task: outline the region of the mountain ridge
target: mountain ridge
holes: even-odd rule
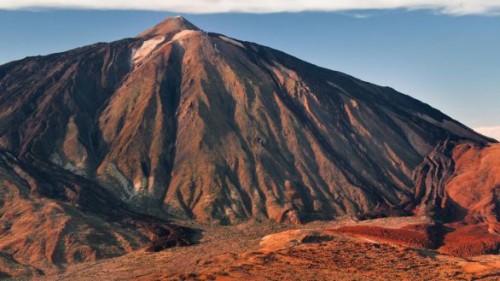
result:
[[[314,220],[330,220],[342,217],[361,219],[401,215],[427,215],[440,224],[464,220],[471,225],[478,225],[487,233],[498,233],[498,179],[476,182],[484,196],[492,200],[466,199],[459,190],[469,188],[470,179],[462,176],[469,162],[482,163],[473,154],[489,159],[495,154],[496,142],[479,134],[428,105],[388,87],[381,87],[339,72],[319,67],[274,49],[201,30],[182,17],[166,20],[135,38],[97,44],[47,56],[32,57],[0,66],[0,156],[8,159],[0,163],[2,195],[1,208],[6,212],[17,203],[26,207],[20,214],[59,222],[59,217],[46,210],[53,207],[75,224],[71,227],[61,226],[64,231],[55,233],[27,227],[14,216],[1,216],[0,221],[5,227],[4,237],[0,239],[0,251],[23,253],[42,250],[42,246],[29,241],[27,236],[13,244],[12,237],[20,235],[11,230],[43,233],[41,240],[56,246],[52,252],[38,254],[45,263],[36,266],[56,270],[58,265],[120,255],[149,246],[156,249],[191,243],[187,229],[174,225],[170,221],[196,221],[200,223],[236,224],[247,220],[299,224]],[[116,237],[97,247],[87,236],[73,238],[75,228],[98,233],[103,237]],[[469,167],[480,175],[486,175],[495,169],[476,164]],[[28,265],[39,262],[14,253],[14,258]]]
[[[274,57],[289,63],[297,71],[301,71],[302,77],[308,77],[309,73],[301,70],[311,68],[310,73],[316,75],[320,74],[325,77],[324,80],[340,79],[349,87],[358,87],[361,95],[352,91],[346,91],[334,84],[332,87],[346,97],[355,101],[361,99],[373,106],[376,104],[382,106],[394,104],[390,99],[399,99],[404,102],[403,107],[399,104],[390,109],[397,112],[405,110],[404,106],[414,107],[417,110],[426,112],[433,115],[420,117],[424,122],[436,123],[445,121],[452,122],[450,118],[413,99],[408,100],[408,97],[399,97],[398,93],[388,88],[381,88],[372,84],[363,84],[376,89],[376,94],[369,91],[363,91],[365,86],[358,86],[359,83],[365,83],[353,77],[337,72],[332,72],[304,62],[296,58],[291,57],[281,52],[263,47],[250,43],[243,43],[236,41],[231,42],[230,40],[234,40],[221,35],[203,32],[183,18],[169,18],[145,33],[154,32],[154,39],[148,35],[140,40],[130,43],[139,46],[132,49],[133,56],[132,63],[129,69],[122,73],[122,77],[115,81],[119,91],[127,91],[128,83],[134,83],[133,78],[130,78],[134,73],[142,71],[145,67],[141,66],[142,60],[154,59],[164,55],[160,52],[166,51],[169,57],[168,60],[173,60],[177,56],[182,55],[183,49],[182,44],[188,40],[204,42],[197,42],[198,49],[193,52],[195,57],[201,55],[205,57],[198,58],[199,64],[204,65],[207,57],[214,60],[219,58],[224,64],[224,58],[217,53],[217,42],[221,48],[228,47],[233,50],[242,50],[248,47],[244,45],[235,45],[235,42],[242,44],[246,44],[253,50],[242,52],[241,57],[246,56],[247,61],[246,64],[254,64],[258,71],[264,71],[263,79],[267,79],[269,84],[276,89],[276,93],[280,96],[280,93],[286,93],[289,89],[283,88],[283,80],[289,79],[295,83],[297,82],[286,73],[287,68],[279,65],[277,66],[283,70],[277,70],[276,67],[272,66]],[[309,130],[313,138],[324,144],[328,143],[325,137],[316,124],[310,123],[311,121],[308,112],[304,111],[303,105],[299,104],[285,96],[283,96],[281,101],[286,109],[298,116],[299,122]],[[453,128],[454,134],[469,137],[481,144],[487,143],[490,139],[484,139],[475,134],[464,126],[460,128],[461,124],[458,124],[458,128]],[[331,158],[339,159],[341,163],[346,156],[335,155],[339,153],[331,150],[328,152]],[[103,159],[97,161],[96,165],[102,166],[97,171],[97,177],[99,173],[106,174],[101,162],[107,160]],[[170,110],[175,111],[175,97],[170,101],[160,101],[166,103],[174,104]],[[349,125],[355,128],[359,121],[351,120],[352,116],[348,116],[349,122],[355,122]],[[91,144],[86,148],[84,144],[83,150],[89,150],[94,153],[94,148]],[[93,48],[101,48],[107,45],[97,45],[94,47],[88,47],[90,52],[96,52],[91,50]],[[173,119],[169,121],[172,127],[171,130],[175,130],[173,126],[175,122],[175,116],[172,116]],[[280,76],[272,72],[283,71],[284,68],[285,76]],[[203,55],[195,52],[200,49],[208,49]],[[120,127],[120,121],[115,119],[113,127]],[[176,64],[185,67],[181,61],[182,58],[178,58]],[[150,68],[147,73],[140,75],[150,75],[152,70],[150,65],[145,66]],[[312,78],[314,83],[321,83],[320,79]],[[117,136],[111,131],[109,131],[110,137]],[[86,49],[77,49],[72,52],[78,52],[83,51]],[[103,137],[107,138],[107,131],[103,131]],[[117,112],[112,112],[108,105],[109,114],[114,114]],[[347,111],[351,114],[350,109],[347,107],[342,109]],[[356,173],[352,168],[347,168],[352,173]],[[233,67],[235,69],[240,66],[230,65],[229,68]],[[114,168],[110,165],[111,173],[114,173]],[[166,91],[180,91],[172,88]],[[198,90],[203,91],[203,87],[201,84]],[[53,156],[46,155],[45,160]],[[322,150],[329,149],[323,146]],[[81,158],[87,156],[77,155]],[[188,50],[192,45],[187,45]],[[360,130],[365,130],[361,125]],[[88,152],[84,151],[81,153],[88,154]],[[155,58],[155,52],[159,53]],[[151,87],[155,82],[151,81]],[[423,120],[424,118],[430,118],[429,120]],[[438,123],[437,126],[445,126]],[[135,161],[139,162],[142,160],[138,159]],[[162,30],[159,34],[157,30]],[[173,73],[171,75],[181,75]],[[162,79],[162,77],[157,77],[157,79]],[[164,56],[163,60],[168,59]],[[110,116],[111,121],[114,118]],[[412,119],[416,116],[410,116]],[[120,43],[111,43],[114,44],[122,44]],[[294,65],[301,64],[297,67]],[[179,80],[180,78],[172,78]],[[328,83],[333,84],[329,80]],[[146,99],[144,96],[140,98]],[[107,111],[103,111],[105,115]],[[139,118],[136,122],[140,122]],[[143,140],[147,144],[147,140]],[[129,40],[124,42],[129,43]],[[147,44],[152,41],[152,44]],[[131,182],[135,181],[128,179]],[[92,114],[94,116],[97,112]],[[110,142],[105,140],[108,144]],[[229,97],[228,94],[225,98]],[[136,54],[144,52],[138,55]],[[202,41],[207,40],[208,42]]]

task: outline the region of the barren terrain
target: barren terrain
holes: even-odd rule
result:
[[[337,71],[321,68],[274,49],[200,29],[181,17],[169,18],[134,38],[91,45],[52,55],[31,57],[0,65],[0,277],[73,280],[178,279],[346,279],[382,279],[392,277],[415,280],[489,278],[496,274],[497,256],[500,249],[500,145],[428,105],[388,87],[378,86]]]
[[[369,227],[380,225],[393,229],[417,225],[428,220],[427,218],[405,218],[380,219],[361,222],[354,222],[348,219],[334,222],[316,222],[301,226],[287,227],[280,225],[247,223],[233,227],[204,226],[204,235],[199,244],[192,246],[170,249],[157,253],[146,253],[139,251],[97,263],[86,263],[68,268],[66,274],[47,276],[37,280],[99,280],[103,278],[107,280],[387,280],[393,278],[400,280],[496,280],[500,272],[500,257],[496,255],[479,256],[467,259],[440,254],[439,252],[418,247],[401,246],[396,243],[370,236],[353,236],[339,232],[337,228],[358,226]]]

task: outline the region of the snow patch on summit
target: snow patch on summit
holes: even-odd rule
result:
[[[152,53],[155,48],[165,40],[165,38],[163,37],[158,37],[151,39],[143,42],[143,43],[139,49],[133,51],[132,57],[132,61],[134,65],[138,64],[139,63],[150,54]]]
[[[199,33],[199,31],[193,30],[184,30],[176,34],[175,35],[172,39],[171,41],[174,41],[182,39],[182,38],[190,35]]]

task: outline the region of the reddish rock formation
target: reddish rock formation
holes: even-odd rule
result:
[[[454,168],[447,177],[440,192],[444,195],[440,206],[435,206],[441,209],[441,216],[443,220],[434,225],[414,225],[410,228],[394,229],[370,226],[356,226],[342,227],[336,231],[369,237],[382,241],[416,247],[436,249],[440,252],[454,256],[467,257],[488,254],[498,254],[500,250],[500,225],[498,221],[500,214],[499,200],[500,196],[500,145],[496,144],[483,148],[469,144],[461,144],[456,147],[449,162],[454,164]]]
[[[273,49],[201,30],[180,17],[168,19],[137,37],[106,44],[101,43],[49,56],[28,58],[0,66],[0,146],[3,150],[0,166],[2,223],[0,250],[29,265],[42,267],[119,255],[153,241],[148,250],[156,251],[167,245],[185,244],[184,235],[177,235],[182,229],[164,223],[166,219],[191,219],[203,222],[234,223],[248,219],[298,223],[314,219],[331,219],[344,215],[366,218],[393,215],[427,214],[444,221],[461,220],[455,214],[463,214],[466,219],[487,224],[490,232],[498,231],[498,180],[474,178],[474,173],[488,172],[474,157],[495,149],[486,147],[493,142],[429,106],[389,88],[371,84],[341,73],[318,67]],[[475,188],[475,180],[480,180],[481,188]]]
[[[453,169],[451,151],[460,142],[483,146],[490,141],[428,106],[389,88],[366,83],[344,74],[320,68],[269,48],[202,31],[182,18],[171,18],[137,37],[108,44],[98,44],[51,56],[29,58],[2,66],[0,70],[1,111],[0,144],[21,160],[33,158],[44,163],[51,163],[99,184],[141,212],[207,221],[234,222],[251,218],[281,220],[288,211],[296,210],[303,219],[322,218],[327,219],[346,214],[366,214],[380,209],[380,216],[392,210],[410,211],[417,206],[426,212],[439,206],[443,195],[442,184]]]
[[[190,230],[170,224],[164,220],[132,211],[107,191],[85,179],[68,172],[54,165],[32,162],[28,164],[20,162],[8,152],[0,150],[0,273],[7,277],[24,276],[37,276],[61,271],[68,264],[90,261],[118,256],[151,245],[164,248],[191,244]]]

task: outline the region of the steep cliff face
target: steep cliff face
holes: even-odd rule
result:
[[[370,84],[341,73],[320,68],[275,50],[200,30],[183,18],[170,18],[137,37],[108,44],[98,44],[51,56],[30,58],[0,66],[0,145],[20,160],[31,159],[59,167],[104,188],[138,211],[155,215],[226,223],[249,219],[273,219],[278,221],[334,218],[341,215],[375,216],[393,213],[429,212],[439,206],[444,197],[443,184],[454,169],[452,151],[458,143],[467,143],[481,147],[491,142],[431,107],[391,89]]]

